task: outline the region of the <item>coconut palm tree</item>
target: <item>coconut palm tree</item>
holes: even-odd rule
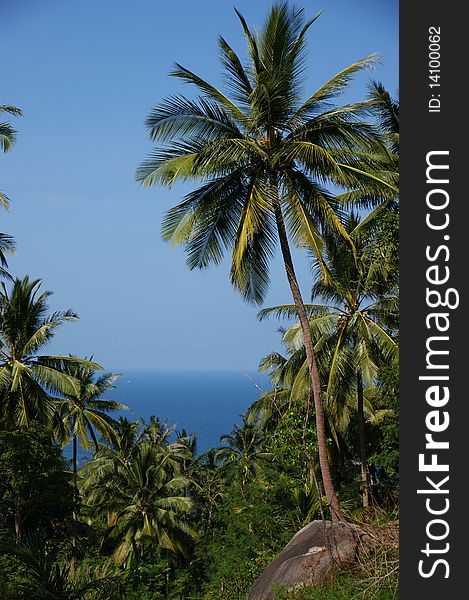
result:
[[[70,365],[77,364],[94,369],[102,369],[99,365],[90,361],[68,356],[38,355],[39,351],[50,342],[56,330],[65,323],[78,320],[77,314],[70,309],[47,315],[49,291],[40,291],[41,280],[15,279],[10,291],[3,282],[0,292],[0,421],[3,427],[26,427],[33,418],[49,425],[53,422],[57,404],[51,394],[66,395],[75,395],[79,393],[79,384],[75,377],[66,372]]]
[[[78,382],[79,389],[77,394],[69,394],[58,400],[58,414],[62,419],[62,429],[61,436],[64,441],[72,440],[74,448],[73,454],[74,458],[74,472],[76,468],[77,449],[78,445],[88,451],[93,443],[97,452],[99,448],[97,433],[107,439],[113,439],[116,435],[116,428],[117,422],[108,414],[120,410],[129,410],[127,406],[113,400],[100,398],[103,394],[115,388],[114,384],[120,375],[109,373],[97,374],[95,370],[82,364],[72,363],[65,366],[65,372],[75,378]],[[92,361],[92,357],[84,359],[88,364]]]
[[[95,370],[82,364],[72,363],[65,365],[64,371],[78,382],[78,393],[68,394],[58,400],[58,433],[63,443],[72,440],[72,458],[74,497],[74,506],[72,518],[72,559],[71,568],[73,573],[76,559],[78,509],[77,464],[78,444],[87,451],[94,442],[95,452],[99,450],[97,433],[107,439],[112,439],[116,434],[116,422],[108,413],[120,410],[128,410],[127,406],[112,400],[100,398],[103,394],[115,388],[114,383],[119,376],[111,373],[97,374]],[[86,363],[91,362],[92,358],[86,358]]]
[[[379,365],[392,363],[397,357],[397,344],[392,334],[396,332],[398,324],[398,312],[397,283],[393,267],[376,254],[374,241],[361,236],[360,220],[352,214],[345,225],[354,243],[354,251],[332,236],[326,236],[322,263],[315,263],[315,282],[312,289],[312,298],[324,301],[305,306],[310,318],[310,327],[321,341],[321,363],[327,366],[327,372],[325,396],[329,415],[333,416],[332,421],[337,423],[351,404],[356,407],[359,429],[361,476],[363,489],[363,505],[368,507],[370,492],[367,470],[367,452],[364,404],[364,385],[370,387],[376,383]],[[260,319],[272,314],[291,317],[297,315],[293,304],[261,310]],[[301,329],[298,323],[291,327],[284,337],[292,347],[302,343]]]
[[[382,195],[395,190],[392,174],[388,178],[379,161],[381,144],[364,116],[373,102],[367,101],[333,107],[333,100],[347,88],[354,74],[373,63],[374,57],[367,57],[342,70],[307,98],[302,98],[307,31],[319,15],[307,21],[303,11],[284,2],[273,6],[260,33],[253,34],[242,16],[237,12],[248,44],[248,60],[245,66],[225,39],[218,39],[230,97],[179,63],[171,74],[196,87],[201,96],[194,101],[178,95],[166,99],[150,113],[147,122],[151,140],[161,144],[137,170],[137,178],[144,186],[165,185],[170,187],[178,181],[203,181],[202,186],[189,193],[183,202],[169,210],[163,222],[163,238],[186,247],[189,268],[201,268],[220,263],[225,249],[232,248],[231,282],[248,301],[262,302],[269,283],[269,262],[279,241],[286,273],[304,335],[315,405],[322,475],[333,518],[342,518],[332,482],[327,456],[320,381],[307,317],[291,254],[290,243],[321,249],[320,231],[326,227],[351,242],[338,215],[338,204],[322,185],[329,183],[348,188],[373,190]]]
[[[138,560],[148,546],[156,546],[174,556],[186,553],[188,542],[195,534],[188,518],[193,508],[193,500],[183,492],[191,485],[189,479],[181,473],[180,463],[168,447],[154,444],[148,441],[141,441],[135,444],[128,460],[124,463],[117,461],[110,462],[108,457],[98,455],[83,467],[82,489],[86,503],[93,508],[93,514],[103,517],[107,520],[108,527],[103,542],[103,548],[112,551],[117,564],[129,563],[130,560]]]
[[[142,433],[142,437],[148,441],[156,445],[169,445],[171,436],[175,433],[175,425],[169,425],[167,420],[161,422],[159,418],[153,415],[152,414]]]
[[[110,460],[116,461],[126,465],[130,459],[131,454],[135,446],[141,435],[141,428],[143,421],[140,419],[134,421],[130,421],[125,417],[121,416],[114,423],[114,433],[110,439],[102,440],[100,444],[98,441],[99,448],[98,452],[100,457],[107,455]]]
[[[227,435],[223,435],[219,438],[223,445],[218,449],[215,456],[217,461],[221,461],[223,466],[235,465],[237,473],[241,474],[241,486],[243,489],[249,479],[257,477],[263,465],[272,458],[272,455],[264,450],[264,437],[261,430],[258,428],[256,423],[248,421],[244,416],[242,426],[235,426],[231,434]]]

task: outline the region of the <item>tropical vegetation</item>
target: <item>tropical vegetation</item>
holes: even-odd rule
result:
[[[338,97],[351,86],[354,76],[374,63],[374,55],[358,60],[306,95],[307,36],[320,15],[307,19],[305,11],[280,2],[272,7],[262,28],[256,33],[236,10],[248,50],[244,63],[222,36],[219,46],[227,90],[220,90],[178,63],[171,75],[196,87],[197,97],[172,96],[159,103],[147,117],[149,137],[155,148],[137,170],[137,180],[147,187],[187,182],[193,191],[167,212],[162,225],[163,238],[186,249],[189,269],[220,264],[226,251],[231,254],[230,281],[246,301],[262,304],[269,285],[269,268],[277,243],[292,297],[282,305],[260,309],[259,321],[275,316],[285,320],[278,337],[283,348],[260,359],[259,369],[267,373],[270,383],[231,431],[221,435],[219,445],[199,454],[196,433],[178,429],[155,415],[148,422],[129,418],[128,407],[112,398],[118,375],[106,372],[92,357],[45,353],[58,328],[79,320],[73,309],[49,313],[49,295],[39,279],[12,277],[5,257],[15,249],[12,236],[0,234],[0,535],[0,599],[123,599],[238,600],[245,599],[255,579],[298,530],[314,519],[349,520],[370,528],[383,541],[378,550],[319,590],[278,591],[275,598],[350,598],[352,593],[388,600],[397,595],[396,539],[390,533],[398,518],[398,187],[399,103],[379,82],[372,82],[362,101],[341,105]],[[308,298],[301,292],[294,263],[303,256],[309,265]],[[17,135],[9,123],[0,123],[0,148],[9,151]],[[20,109],[0,105],[0,112],[20,116]]]
[[[307,31],[320,15],[306,21],[303,9],[291,8],[286,2],[273,7],[263,28],[257,36],[252,33],[242,16],[238,13],[248,46],[248,62],[244,65],[226,40],[220,36],[219,43],[228,89],[233,99],[178,63],[171,74],[196,87],[200,95],[194,101],[181,96],[168,97],[152,111],[147,120],[150,139],[161,144],[138,169],[137,177],[145,186],[162,185],[172,186],[178,180],[202,181],[203,185],[187,195],[183,202],[168,211],[163,224],[163,237],[174,243],[186,246],[189,268],[203,268],[220,262],[225,249],[231,248],[231,282],[247,300],[262,303],[269,281],[269,263],[278,239],[287,276],[303,336],[312,388],[322,477],[333,519],[342,519],[331,476],[327,454],[324,413],[321,398],[321,381],[316,362],[313,339],[294,266],[290,247],[292,242],[321,254],[321,232],[329,231],[354,246],[340,218],[345,206],[323,187],[333,185],[381,197],[397,192],[392,170],[387,172],[387,153],[377,132],[364,118],[371,108],[372,100],[331,107],[331,103],[348,85],[354,74],[372,63],[373,57],[367,57],[343,69],[307,98],[302,98],[302,90]]]

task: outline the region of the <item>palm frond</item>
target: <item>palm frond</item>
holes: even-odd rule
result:
[[[242,124],[247,121],[246,117],[240,108],[237,106],[226,96],[219,90],[201,78],[178,63],[176,63],[174,69],[170,74],[175,77],[179,78],[186,82],[194,85],[211,99],[223,106],[232,116],[236,121]]]
[[[233,246],[230,279],[234,287],[240,290],[246,300],[260,304],[265,296],[269,285],[269,263],[273,256],[276,240],[276,232],[271,208],[266,199],[268,192],[257,175],[253,175],[247,191],[247,197],[240,217],[236,235]]]
[[[191,136],[207,142],[225,137],[240,137],[241,133],[229,115],[220,105],[201,98],[197,102],[187,99],[182,96],[170,96],[151,111],[145,122],[151,141],[165,142],[169,139],[179,138],[183,139],[187,136]]]
[[[8,152],[12,147],[16,140],[16,130],[8,123],[4,122],[0,122],[0,149],[4,152]]]
[[[228,86],[234,94],[237,101],[246,105],[249,103],[249,98],[252,93],[253,89],[250,79],[239,58],[235,52],[223,37],[220,35],[218,39],[222,63],[227,73],[226,81]]]

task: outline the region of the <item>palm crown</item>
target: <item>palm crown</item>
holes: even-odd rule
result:
[[[78,381],[78,389],[74,394],[69,394],[59,400],[59,413],[62,418],[63,434],[69,433],[73,437],[78,439],[82,447],[88,450],[92,441],[98,450],[98,442],[95,431],[99,432],[109,440],[115,433],[115,421],[108,413],[121,410],[128,410],[127,406],[112,400],[100,398],[103,394],[115,388],[114,384],[119,376],[111,373],[96,374],[95,370],[84,365],[73,363],[66,366],[66,372]]]
[[[223,464],[228,466],[234,463],[237,467],[238,473],[241,477],[242,485],[244,486],[249,477],[257,475],[262,464],[272,458],[270,454],[264,450],[264,439],[259,429],[254,422],[250,422],[244,417],[242,427],[236,426],[230,435],[223,435],[220,439],[223,445],[216,451],[216,459],[222,461]]]
[[[172,555],[186,552],[188,541],[195,533],[188,520],[194,504],[187,492],[191,482],[183,473],[183,460],[191,458],[188,450],[160,438],[156,440],[149,431],[138,432],[138,422],[130,423],[122,418],[118,424],[117,431],[110,446],[102,445],[94,460],[83,467],[81,486],[85,501],[92,507],[94,517],[105,517],[109,526],[102,546],[113,550],[115,560],[120,563],[139,558],[146,546],[155,543]]]
[[[374,100],[334,107],[331,102],[347,87],[353,75],[374,62],[372,56],[356,62],[333,77],[308,98],[302,99],[305,44],[307,31],[316,18],[305,21],[303,9],[290,8],[286,3],[274,6],[260,34],[254,35],[238,12],[248,46],[248,63],[244,66],[224,38],[219,38],[220,53],[231,98],[183,66],[176,64],[172,75],[196,87],[201,96],[192,101],[180,96],[169,97],[153,110],[147,120],[151,140],[161,144],[138,169],[137,177],[146,186],[161,184],[170,186],[179,180],[203,180],[204,184],[187,195],[184,201],[169,211],[163,223],[163,238],[186,247],[189,266],[202,268],[221,261],[225,248],[232,247],[231,281],[247,299],[261,303],[269,283],[268,265],[276,243],[276,229],[285,222],[288,233],[297,245],[307,245],[320,251],[320,229],[327,227],[349,239],[339,217],[341,205],[322,187],[325,183],[355,189],[365,186],[381,197],[394,188],[393,174],[386,171],[380,160],[381,143],[365,117]]]
[[[14,425],[27,426],[34,417],[49,424],[57,406],[50,394],[78,394],[79,384],[75,377],[66,372],[66,366],[72,364],[80,364],[96,369],[102,368],[95,363],[72,357],[39,355],[40,350],[50,342],[56,330],[66,321],[77,321],[78,315],[70,309],[47,314],[50,291],[39,291],[40,280],[31,281],[27,277],[22,280],[16,279],[10,291],[3,283],[0,293],[0,418],[8,426]]]

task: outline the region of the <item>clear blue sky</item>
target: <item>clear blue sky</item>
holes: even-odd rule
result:
[[[11,153],[0,156],[0,188],[13,199],[10,213],[0,215],[0,230],[15,235],[19,254],[9,262],[13,275],[41,278],[46,288],[55,292],[50,304],[53,309],[75,308],[81,318],[79,323],[64,326],[49,351],[93,356],[108,369],[255,369],[261,357],[279,347],[278,322],[257,323],[257,308],[245,304],[228,283],[228,264],[204,272],[187,270],[183,250],[171,247],[160,240],[160,221],[165,210],[180,200],[183,188],[142,190],[134,180],[135,169],[150,150],[143,122],[150,108],[169,93],[189,93],[189,89],[167,75],[175,60],[219,85],[220,77],[216,40],[220,33],[242,54],[245,46],[231,0],[160,2],[156,0],[0,0],[3,54],[0,103],[21,106],[25,116],[14,121],[19,132],[17,145]],[[393,92],[398,85],[398,31],[397,0],[300,0],[310,16],[323,9],[324,13],[310,30],[308,91],[313,91],[329,77],[356,60],[376,51],[382,59],[375,71],[357,79],[347,100],[363,98],[369,77],[382,81]],[[272,284],[266,306],[291,301],[279,259],[272,267]],[[234,3],[252,26],[260,26],[271,3],[267,0],[240,0]],[[307,257],[297,255],[298,270],[304,292],[308,295]]]

